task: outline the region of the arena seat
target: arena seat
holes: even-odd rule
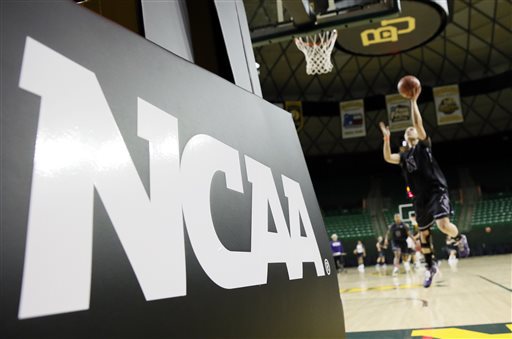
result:
[[[472,226],[475,228],[483,228],[490,226],[501,224],[512,224],[512,196],[502,197],[497,196],[481,200],[477,203],[473,212],[472,221]]]
[[[328,235],[337,234],[339,238],[345,239],[350,238],[358,238],[375,236],[371,223],[371,218],[369,214],[364,212],[357,214],[337,215],[324,217],[324,221]]]

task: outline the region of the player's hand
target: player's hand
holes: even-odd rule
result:
[[[382,121],[381,123],[380,121],[379,126],[384,137],[389,136],[390,136],[390,133],[389,126],[386,126]]]
[[[421,86],[417,88],[414,88],[412,89],[413,95],[410,100],[417,101],[418,98],[420,94],[422,89]]]

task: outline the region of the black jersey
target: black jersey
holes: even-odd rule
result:
[[[440,188],[447,189],[447,183],[444,175],[437,162],[432,155],[431,144],[430,137],[424,140],[421,140],[412,148],[400,154],[400,162],[407,184],[411,189],[417,199],[422,199],[430,196],[433,191]]]
[[[378,249],[378,252],[380,252],[384,251],[384,249],[385,241],[384,240],[376,242],[380,245],[380,251]]]
[[[401,222],[400,224],[392,223],[394,224],[389,225],[389,232],[391,235],[393,241],[396,242],[402,242],[407,240],[409,228],[405,223]]]

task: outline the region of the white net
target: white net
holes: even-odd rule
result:
[[[307,65],[306,69],[306,73],[310,75],[327,73],[331,71],[333,67],[330,57],[337,37],[337,30],[323,32],[310,36],[295,38],[295,43],[299,50],[303,52],[305,56]]]

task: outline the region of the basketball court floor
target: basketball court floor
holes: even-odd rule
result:
[[[367,266],[364,274],[360,273],[354,268],[348,269],[343,273],[338,273],[339,287],[344,309],[347,338],[512,338],[512,254],[477,257],[459,260],[456,267],[450,267],[446,261],[441,262],[440,272],[436,277],[431,288],[425,289],[422,285],[424,273],[423,269],[406,273],[402,270],[397,277],[391,276],[392,265],[387,265],[386,273],[379,273],[374,266]]]

